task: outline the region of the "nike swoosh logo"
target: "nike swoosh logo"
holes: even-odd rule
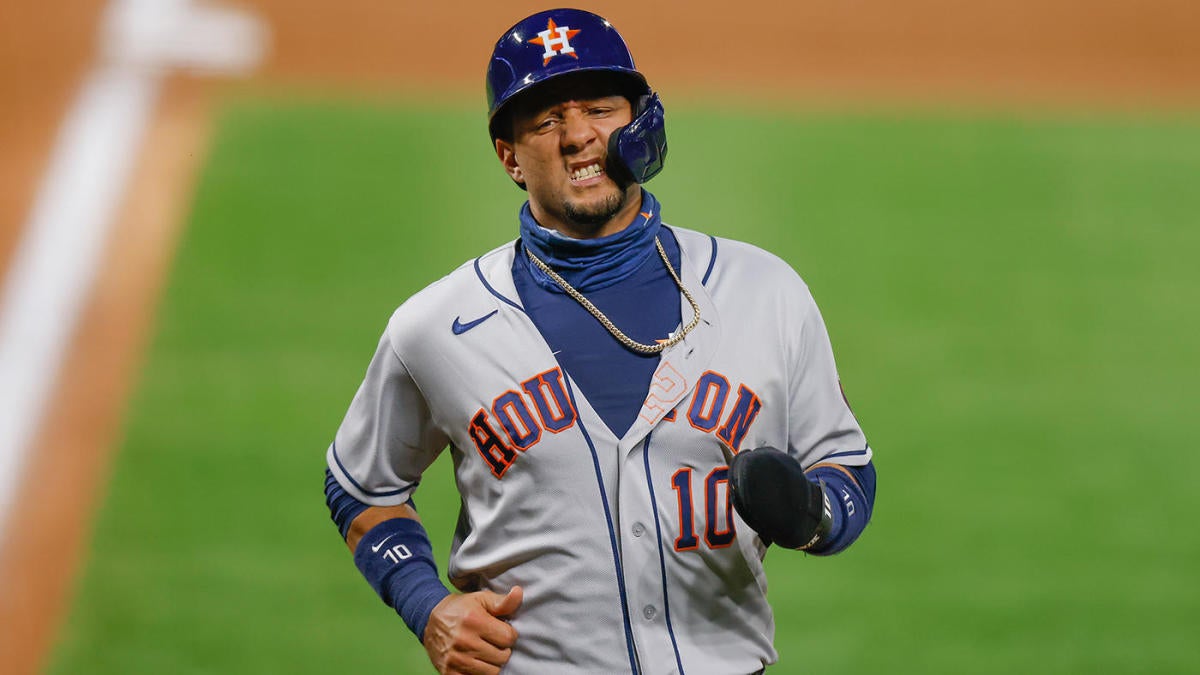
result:
[[[370,547],[373,552],[377,553],[383,545],[385,543],[391,538],[396,535],[393,533],[377,544]]]
[[[460,335],[480,324],[498,313],[498,309],[493,311],[477,319],[463,324],[460,320],[461,317],[456,317],[453,322],[451,327],[452,331],[455,335]]]

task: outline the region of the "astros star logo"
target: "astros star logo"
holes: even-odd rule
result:
[[[543,66],[547,65],[553,57],[562,54],[566,54],[578,59],[575,49],[570,44],[569,39],[580,33],[581,29],[573,30],[566,26],[559,27],[551,17],[548,21],[547,29],[538,33],[538,37],[529,40],[529,43],[543,46],[545,50],[543,56]]]

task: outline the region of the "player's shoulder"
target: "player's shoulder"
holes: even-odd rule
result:
[[[504,284],[511,285],[511,267],[514,255],[514,239],[460,265],[449,273],[415,293],[395,309],[389,321],[388,332],[394,342],[420,339],[425,332],[435,327],[444,329],[460,317],[472,317],[485,314],[496,308],[497,303],[505,299],[501,294],[508,291]]]
[[[688,259],[696,266],[706,285],[710,287],[716,284],[750,282],[788,288],[801,289],[807,294],[807,286],[800,275],[791,264],[779,256],[754,244],[739,240],[711,235],[671,225],[671,229]]]

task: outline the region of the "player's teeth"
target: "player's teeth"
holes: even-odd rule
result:
[[[599,164],[594,164],[576,170],[572,175],[573,179],[579,180],[599,175],[603,172],[602,171]]]

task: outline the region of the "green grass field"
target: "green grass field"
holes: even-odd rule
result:
[[[874,447],[881,481],[874,521],[856,547],[831,560],[774,550],[768,559],[782,673],[1192,673],[1200,671],[1194,636],[1200,621],[1199,455],[1186,444],[1198,436],[1194,384],[1199,368],[1200,120],[1131,118],[779,113],[751,116],[696,108],[670,111],[671,155],[667,170],[649,186],[663,202],[666,222],[750,241],[780,254],[801,271],[823,308],[847,391]],[[243,101],[227,109],[200,186],[125,430],[75,606],[53,658],[52,673],[430,673],[419,644],[360,578],[323,505],[323,456],[393,307],[455,266],[515,236],[520,194],[495,164],[479,109]],[[449,462],[443,456],[417,496],[443,570],[457,510]]]

